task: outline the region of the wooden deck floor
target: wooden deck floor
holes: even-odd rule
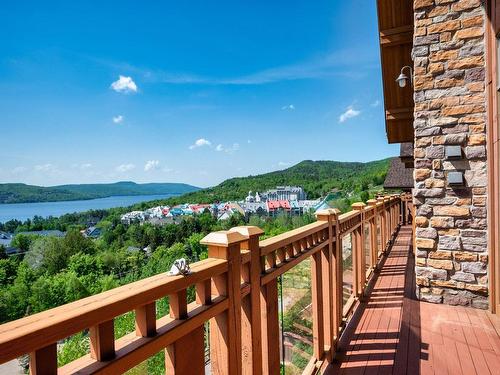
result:
[[[342,338],[336,362],[328,368],[325,374],[451,374],[500,374],[500,319],[487,312],[471,308],[442,305],[420,302],[415,299],[415,284],[414,261],[411,255],[411,227],[402,227],[393,247],[385,261],[373,287],[369,299],[361,305]]]

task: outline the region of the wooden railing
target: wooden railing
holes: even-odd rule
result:
[[[316,222],[268,239],[259,241],[262,230],[256,227],[246,226],[209,234],[200,242],[208,246],[208,259],[191,264],[192,273],[186,276],[169,276],[161,274],[129,284],[0,326],[0,364],[25,354],[30,354],[30,373],[35,374],[63,374],[67,373],[108,374],[122,373],[164,349],[167,373],[178,374],[203,374],[205,370],[205,323],[209,321],[210,363],[212,374],[280,374],[280,333],[278,314],[278,277],[308,258],[312,259],[311,265],[313,325],[313,355],[305,372],[312,373],[332,359],[340,335],[358,300],[364,296],[366,285],[380,258],[407,212],[407,200],[395,195],[368,201],[368,205],[355,203],[351,212],[340,215],[338,210],[330,209],[318,212]],[[91,353],[57,369],[57,342],[88,329]],[[342,239],[350,233],[352,238],[353,278],[352,292],[347,302],[343,303]],[[136,330],[117,340],[114,336],[114,317],[135,310]],[[169,296],[170,315],[156,319],[156,300]],[[196,301],[187,303],[187,290],[190,286],[196,289]],[[367,240],[370,250],[364,248]]]

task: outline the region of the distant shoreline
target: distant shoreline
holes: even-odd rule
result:
[[[53,217],[59,217],[66,214],[78,213],[93,210],[105,210],[132,206],[136,204],[179,196],[179,194],[154,194],[150,195],[143,195],[113,196],[109,197],[80,200],[45,202],[18,203],[0,204],[0,223],[4,223],[11,220],[18,220],[23,221],[38,216],[45,218],[50,216]]]
[[[62,185],[47,187],[17,183],[4,183],[0,184],[0,205],[25,203],[60,202],[77,201],[124,196],[163,195],[180,195],[191,192],[201,190],[198,187],[182,183],[149,183],[139,184],[129,181],[121,181],[121,182],[106,184],[84,184]]]
[[[6,203],[0,202],[0,206],[14,205],[18,204],[47,203],[69,202],[74,201],[90,201],[99,199],[127,197],[144,196],[160,196],[158,195],[179,196],[184,194],[187,192],[170,192],[162,194],[144,194],[136,193],[138,194],[115,195],[111,195],[95,197],[81,198],[73,198],[54,200],[36,200],[26,201],[10,202]]]

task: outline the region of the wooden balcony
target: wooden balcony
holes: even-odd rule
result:
[[[486,311],[465,307],[442,305],[420,302],[415,299],[415,285],[414,258],[412,254],[412,229],[408,226],[403,226],[388,254],[387,258],[382,261],[381,270],[373,281],[373,287],[369,291],[369,298],[361,303],[339,343],[336,360],[324,374],[421,374],[500,374],[500,318]]]
[[[303,373],[352,373],[377,372],[414,373],[413,369],[438,373],[470,373],[472,363],[475,373],[492,373],[499,370],[500,344],[498,334],[500,322],[489,314],[481,311],[420,303],[414,299],[414,281],[411,227],[403,225],[407,218],[409,200],[399,196],[389,196],[354,205],[352,211],[341,215],[334,209],[318,212],[317,222],[265,240],[258,240],[262,231],[256,227],[237,227],[228,231],[211,233],[201,241],[209,247],[209,258],[191,265],[192,273],[186,276],[169,276],[161,274],[0,326],[0,364],[24,354],[30,354],[30,370],[32,374],[112,374],[125,372],[164,349],[167,374],[202,374],[208,369],[214,374],[280,374],[282,335],[279,322],[278,278],[306,260],[311,260],[312,355]],[[62,367],[57,368],[57,345],[66,338],[83,331],[89,336],[91,353]],[[114,338],[113,319],[130,311],[135,311],[136,331],[117,339]],[[169,297],[170,314],[156,319],[156,300]],[[344,269],[345,248],[342,242],[349,237],[352,242],[352,266]],[[195,289],[196,301],[189,302],[188,291]],[[211,355],[208,367],[204,358],[207,346]]]

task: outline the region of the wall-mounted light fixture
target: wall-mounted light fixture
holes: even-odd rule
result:
[[[401,88],[404,88],[407,84],[408,80],[412,86],[413,84],[413,75],[412,68],[409,66],[404,66],[401,70],[400,75],[397,77],[396,81]],[[409,72],[409,76],[407,76],[404,72],[405,68],[408,68]]]
[[[450,186],[462,186],[464,185],[463,172],[459,171],[454,171],[452,172],[448,172],[447,179],[449,187]]]
[[[462,158],[462,153],[461,146],[457,145],[450,145],[445,147],[445,156],[447,160],[457,160]]]

